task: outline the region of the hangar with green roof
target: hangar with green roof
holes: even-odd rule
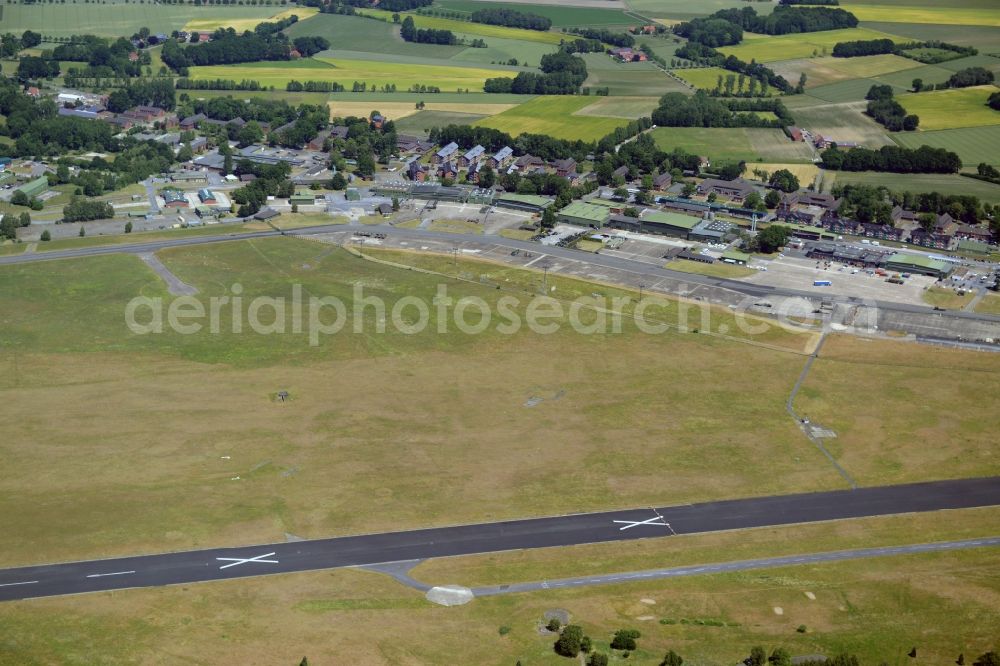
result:
[[[597,228],[604,226],[610,216],[610,210],[606,207],[578,201],[572,203],[561,210],[557,214],[557,221],[582,226],[587,226]]]
[[[948,275],[954,267],[951,263],[924,255],[911,254],[896,252],[887,258],[883,265],[886,270],[927,275],[938,278]]]

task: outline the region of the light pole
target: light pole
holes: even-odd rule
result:
[[[544,266],[543,269],[543,292],[547,294],[547,273],[549,269],[548,266]]]
[[[643,297],[644,284],[640,283],[639,286],[639,301],[641,301]]]

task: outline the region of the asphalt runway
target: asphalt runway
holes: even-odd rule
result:
[[[143,587],[182,584],[440,557],[615,541],[874,516],[1000,505],[1000,476],[859,489],[741,499],[666,507],[635,509],[312,540],[298,542],[204,550],[47,565],[0,570],[0,601]]]

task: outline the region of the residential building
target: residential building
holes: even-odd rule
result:
[[[555,169],[558,176],[565,177],[569,174],[575,172],[577,164],[575,160],[571,158],[561,160],[557,160],[552,163],[552,165]]]
[[[457,143],[451,142],[436,152],[433,157],[433,162],[436,164],[440,164],[449,160],[457,151],[459,147]]]
[[[665,173],[654,176],[653,180],[654,190],[661,191],[665,191],[672,185],[672,177],[670,173]]]
[[[510,146],[505,146],[490,158],[489,162],[492,168],[499,169],[506,165],[513,157],[513,150]]]
[[[706,195],[712,193],[723,196],[735,201],[742,202],[751,192],[756,192],[756,188],[747,181],[740,179],[735,179],[731,181],[720,180],[712,178],[707,178],[697,185],[697,193]]]
[[[486,149],[480,145],[476,145],[459,158],[458,163],[460,167],[467,167],[474,163],[478,163],[483,157]]]

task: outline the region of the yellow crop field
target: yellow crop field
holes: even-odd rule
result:
[[[298,16],[299,21],[305,20],[319,13],[319,9],[312,7],[298,7],[282,11],[268,18],[235,18],[229,19],[221,18],[190,20],[184,26],[184,31],[212,31],[222,28],[232,28],[239,32],[253,29],[260,23],[276,21],[284,19],[294,15]]]
[[[566,36],[556,33],[468,22],[450,19],[412,14],[405,15],[412,17],[417,28],[447,30],[454,32],[482,37],[491,37],[507,39],[512,39],[558,45]],[[392,12],[387,11],[362,9],[357,11],[358,14],[374,17],[388,22],[392,22]]]
[[[727,55],[733,55],[745,61],[769,62],[809,57],[831,52],[834,45],[839,42],[889,38],[900,42],[908,40],[877,31],[861,28],[844,29],[806,33],[790,34],[777,36],[749,33],[744,33],[744,40],[740,45],[722,47],[718,50]]]
[[[756,170],[761,170],[766,172],[770,175],[779,170],[785,169],[794,174],[799,180],[802,187],[807,187],[817,176],[821,170],[814,164],[792,163],[753,163],[748,165],[747,170],[751,173]]]
[[[344,117],[349,116],[366,117],[375,109],[390,120],[397,120],[414,114],[419,111],[413,102],[382,102],[374,100],[360,102],[342,101],[328,101],[331,117]],[[514,108],[517,104],[501,104],[444,102],[440,103],[426,102],[423,110],[486,115],[495,115]]]
[[[949,6],[948,2],[943,2],[938,6],[930,7],[926,6],[920,7],[890,5],[846,4],[841,7],[854,14],[860,21],[917,23],[986,26],[1000,26],[1000,5],[990,8],[961,8]]]
[[[477,121],[475,125],[494,128],[515,136],[523,133],[544,134],[560,139],[594,141],[612,132],[616,128],[628,124],[628,119],[579,115],[574,114],[594,103],[593,98],[582,96],[542,96],[495,116]]]

